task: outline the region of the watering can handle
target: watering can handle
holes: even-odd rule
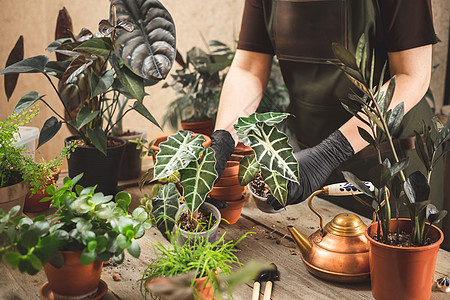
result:
[[[317,195],[321,193],[330,196],[346,196],[351,195],[362,194],[363,193],[351,184],[347,182],[341,182],[343,183],[338,183],[325,186],[320,190],[316,191],[309,196],[308,201],[308,205],[311,210],[319,217],[320,221],[320,228],[323,237],[324,233],[323,228],[323,218],[319,212],[312,206],[312,199]],[[370,181],[365,181],[364,184],[372,191],[374,191],[374,186]]]

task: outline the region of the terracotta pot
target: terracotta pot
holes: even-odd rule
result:
[[[191,131],[195,133],[211,136],[213,132],[213,128],[214,124],[213,119],[208,119],[208,120],[197,122],[186,122],[182,121],[181,124],[182,129]]]
[[[234,185],[236,186],[226,186],[222,187],[218,186],[214,186],[212,190],[209,195],[213,198],[220,200],[227,201],[236,201],[241,199],[243,194],[245,190],[245,187],[238,185]]]
[[[200,297],[201,300],[207,300],[214,299],[213,296],[214,292],[214,288],[210,282],[207,282],[208,278],[207,276],[194,280],[194,288],[198,291],[201,296]]]
[[[97,260],[88,265],[82,265],[80,262],[81,251],[61,251],[64,257],[64,265],[59,269],[54,267],[48,263],[43,267],[46,274],[50,288],[54,295],[55,299],[69,299],[72,297],[78,299],[88,299],[97,293],[101,275],[103,262]]]
[[[228,207],[221,209],[220,210],[222,217],[221,225],[222,224],[235,224],[238,220],[240,217],[242,210],[243,206],[244,206],[247,199],[247,197],[243,196],[238,200],[236,201],[225,201],[228,205]]]
[[[158,152],[160,149],[158,145],[162,142],[166,141],[169,135],[164,135],[166,136],[163,136],[156,138],[155,143],[152,145],[150,149],[156,152]],[[204,148],[211,145],[211,140],[209,136],[205,135],[202,136],[207,140],[203,143]],[[192,136],[198,135],[195,133]]]
[[[373,297],[378,300],[393,299],[406,299],[411,300],[426,299],[430,299],[438,250],[444,238],[442,231],[434,225],[430,230],[428,236],[436,242],[430,245],[419,247],[399,247],[387,245],[374,240],[372,236],[376,235],[378,224],[374,222],[367,227],[365,234],[370,246],[369,250],[370,272],[372,291]],[[409,219],[399,219],[399,228],[400,232],[411,232],[411,224]],[[396,231],[396,219],[392,219],[390,229],[391,233]],[[427,223],[425,230],[429,227]]]
[[[51,177],[52,178],[47,181],[45,188],[43,190],[32,195],[29,193],[27,194],[24,205],[24,211],[27,212],[40,212],[49,209],[50,205],[51,205],[51,201],[49,201],[41,202],[42,199],[50,196],[46,191],[46,187],[49,185],[54,184],[58,180],[61,169],[59,167],[58,170],[54,172],[52,172]]]
[[[238,178],[238,177],[237,173],[235,176],[225,176],[227,177],[221,176],[221,178],[213,185],[216,187],[225,187],[236,186],[240,186]]]
[[[250,147],[245,145],[241,142],[238,142],[233,153],[234,154],[247,156],[245,155],[252,155],[254,152]]]
[[[223,177],[227,177],[236,176],[239,172],[239,166],[240,162],[236,161],[228,161],[226,165],[225,169],[222,174],[221,178]]]
[[[29,190],[28,186],[24,185],[23,181],[19,182],[19,183],[12,185],[0,188],[0,207],[4,212],[8,212],[11,208],[17,205],[21,207],[18,215],[21,215],[23,210],[25,198]]]

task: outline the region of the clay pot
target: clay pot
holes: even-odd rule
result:
[[[32,195],[28,193],[25,199],[24,207],[24,211],[27,212],[40,212],[49,209],[50,205],[51,205],[51,201],[49,201],[41,202],[42,199],[50,196],[46,191],[46,187],[49,185],[55,184],[59,177],[59,175],[61,170],[59,167],[57,171],[52,172],[51,177],[47,182],[45,187],[43,190]]]
[[[0,188],[0,207],[4,212],[8,212],[11,208],[17,205],[21,207],[18,215],[21,215],[23,210],[25,198],[28,192],[29,188],[24,185],[23,181],[19,182],[19,183],[12,185]]]
[[[429,231],[428,237],[435,241],[434,243],[426,246],[416,247],[399,247],[387,245],[376,241],[371,237],[376,234],[378,225],[377,223],[371,223],[366,229],[365,235],[369,243],[369,248],[370,272],[372,292],[373,297],[378,300],[393,299],[410,299],[408,300],[430,299],[438,251],[441,244],[444,238],[442,231],[434,225]],[[411,223],[409,219],[399,219],[399,228],[400,232],[411,232]],[[396,219],[392,219],[390,226],[390,231],[395,232],[397,223]],[[425,227],[425,233],[429,225],[429,223]]]
[[[206,276],[195,280],[194,284],[194,288],[198,291],[201,296],[200,295],[200,299],[213,299],[214,292],[214,288],[210,282],[207,282],[208,278]]]
[[[240,217],[242,210],[243,206],[244,206],[247,199],[244,195],[239,200],[235,201],[225,201],[228,205],[229,206],[225,208],[220,210],[222,217],[221,225],[222,224],[235,224],[238,220]]]
[[[209,195],[212,198],[225,201],[236,201],[241,199],[243,194],[245,190],[245,187],[238,185],[234,185],[236,186],[226,186],[222,187],[218,186],[214,186],[212,190]]]
[[[187,130],[191,131],[195,133],[211,136],[213,132],[213,128],[214,124],[213,119],[208,119],[208,120],[197,122],[181,122],[181,126],[183,130]]]
[[[241,185],[239,183],[238,176],[237,174],[234,176],[230,176],[226,177],[222,176],[221,177],[214,185],[216,187],[228,187],[233,186],[237,186]]]
[[[152,145],[150,149],[156,152],[158,152],[160,149],[158,145],[162,142],[166,141],[169,135],[165,135],[165,136],[158,137],[155,139],[155,143]],[[204,148],[211,145],[211,140],[209,136],[205,135],[202,136],[207,140],[203,143]],[[197,133],[195,133],[191,136],[193,136],[197,135]]]
[[[227,177],[236,176],[239,172],[239,164],[241,164],[237,161],[228,161],[226,165],[225,169],[222,174],[221,178],[223,177]]]
[[[245,145],[241,142],[238,142],[238,143],[235,148],[233,154],[242,155],[244,156],[253,154],[254,152],[250,147]]]
[[[54,267],[49,263],[43,266],[48,280],[48,283],[55,299],[70,299],[71,296],[75,299],[88,299],[96,294],[98,289],[102,269],[103,261],[96,261],[88,265],[82,265],[80,262],[80,256],[82,251],[61,251],[64,257],[64,265],[59,269]]]

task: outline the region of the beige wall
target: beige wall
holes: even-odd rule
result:
[[[79,31],[83,27],[87,27],[96,32],[98,20],[108,17],[109,0],[78,0],[74,1],[64,0],[0,0],[0,35],[2,39],[0,46],[0,66],[4,66],[9,52],[20,34],[24,34],[25,48],[25,57],[43,54],[46,47],[54,38],[54,30],[58,10],[65,5],[71,15],[75,32]],[[207,41],[217,39],[232,45],[237,36],[239,29],[244,0],[160,0],[171,13],[175,21],[177,29],[177,42],[178,48],[183,55],[193,46],[204,46],[201,33]],[[441,65],[433,75],[431,87],[436,99],[438,108],[442,105],[444,90],[445,71],[447,55],[450,8],[450,0],[432,0],[435,25],[436,31],[442,42],[434,46],[434,62]],[[4,119],[11,111],[18,99],[31,90],[35,90],[42,94],[47,94],[46,98],[49,103],[53,103],[58,112],[62,112],[62,108],[49,84],[41,74],[25,74],[20,77],[15,93],[8,104],[4,93],[3,78],[0,79],[0,119]],[[173,99],[173,93],[168,90],[162,90],[161,83],[146,90],[150,95],[144,102],[159,122],[161,122],[167,104]],[[68,129],[63,128],[53,140],[42,147],[37,157],[44,156],[48,159],[57,155],[63,144],[63,139],[69,135]],[[146,126],[149,132],[147,136],[151,139],[162,134],[160,130],[140,117],[130,115],[125,121],[125,125],[132,126]],[[48,108],[41,104],[41,112],[31,125],[41,128],[45,120],[49,118],[52,114]],[[46,55],[54,55],[47,52]]]

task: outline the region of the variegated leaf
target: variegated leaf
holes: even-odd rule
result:
[[[251,155],[247,156],[243,156],[245,157],[240,161],[238,177],[239,182],[241,186],[244,186],[251,182],[256,176],[259,171],[260,167],[256,159],[255,155]]]
[[[281,176],[276,172],[270,171],[264,167],[261,167],[261,175],[264,180],[264,181],[268,186],[272,194],[283,207],[285,207],[287,203],[287,180]]]
[[[183,188],[183,196],[189,210],[193,213],[203,204],[208,194],[212,189],[215,181],[218,177],[215,167],[216,162],[213,149],[209,147],[206,147],[199,160],[192,161],[188,166],[180,171],[181,179],[180,183]]]
[[[266,124],[270,126],[275,125],[281,122],[291,114],[285,113],[280,113],[268,112],[266,113],[254,113],[247,117],[242,117],[238,118],[238,122],[234,125],[234,129],[238,132],[238,137],[245,137],[251,130],[255,130],[257,123],[261,122]],[[243,143],[247,145],[244,141],[240,139]]]
[[[175,220],[179,207],[179,194],[176,188],[174,183],[169,183],[165,185],[159,190],[158,195],[152,198],[152,214],[156,221],[157,227],[160,231],[167,239],[169,238],[168,233],[172,232],[172,230],[175,224]]]
[[[176,50],[175,26],[172,17],[165,7],[157,0],[111,0],[111,7],[115,6],[117,11],[117,17],[118,21],[127,21],[133,23],[135,27],[134,31],[130,32],[120,29],[116,31],[116,35],[114,47],[116,53],[131,70],[140,76],[155,83],[159,80],[166,78],[175,60]],[[114,21],[113,16],[109,18]]]
[[[205,138],[201,135],[196,135],[191,138],[192,132],[180,130],[176,134],[169,136],[167,140],[159,144],[160,151],[156,154],[156,162],[154,168],[154,176],[153,180],[158,180],[164,178],[185,167],[191,162],[198,160],[203,149],[203,143],[205,142]]]
[[[293,154],[293,150],[288,141],[288,137],[274,126],[269,126],[263,123],[259,123],[256,127],[258,129],[248,133],[248,137],[251,143],[250,147],[254,150],[256,158],[259,164],[265,167],[272,172],[275,171],[279,173],[284,178],[298,183],[298,178],[299,174],[298,167],[298,163]]]

